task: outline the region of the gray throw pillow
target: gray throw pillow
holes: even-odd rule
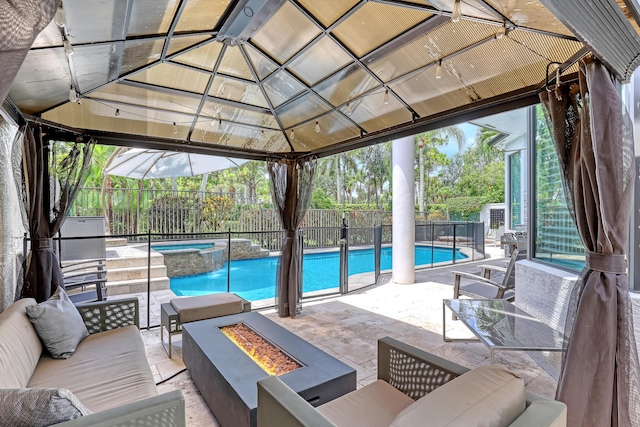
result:
[[[58,287],[55,293],[48,300],[36,305],[26,306],[26,313],[44,345],[54,359],[65,359],[71,356],[80,342],[89,335],[88,331],[80,314],[68,297],[64,289]]]
[[[85,407],[69,389],[0,389],[0,424],[15,427],[33,427],[48,426],[93,413]]]

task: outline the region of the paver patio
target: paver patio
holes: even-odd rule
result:
[[[416,283],[412,285],[400,285],[392,283],[379,284],[342,296],[327,297],[305,302],[301,314],[296,318],[279,318],[272,308],[259,311],[284,327],[356,369],[358,388],[376,379],[376,342],[381,337],[390,336],[470,368],[490,364],[488,348],[479,343],[445,343],[442,338],[442,298],[452,298],[453,275],[450,270],[477,271],[477,263],[502,263],[500,257],[486,260],[420,271],[416,272]],[[186,399],[187,426],[219,426],[217,422],[186,372],[171,378],[170,377],[184,368],[181,358],[181,340],[178,336],[174,342],[174,356],[170,360],[160,342],[159,327],[142,331],[148,359],[157,381],[169,379],[158,387],[160,393],[177,388],[182,390]],[[553,398],[556,386],[554,378],[540,367],[525,352],[511,351],[496,353],[496,362],[518,373],[524,378],[527,390]],[[152,294],[150,322],[152,326],[159,324],[159,304],[175,297],[171,291],[157,291]],[[447,321],[448,334],[459,336],[472,336],[460,322]],[[640,296],[633,298],[637,341],[640,336]],[[146,323],[146,294],[134,294],[141,298],[141,310]],[[500,252],[492,250],[495,256]]]

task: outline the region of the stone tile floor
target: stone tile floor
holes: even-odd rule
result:
[[[301,314],[294,318],[279,318],[273,309],[259,310],[262,314],[357,370],[358,388],[376,379],[376,342],[381,337],[390,336],[470,368],[489,364],[489,351],[481,343],[445,343],[442,338],[442,298],[452,298],[452,270],[477,271],[476,262],[416,272],[416,283],[411,285],[401,285],[390,283],[367,287],[344,296],[327,297],[305,302]],[[174,335],[174,356],[170,360],[160,342],[158,326],[142,332],[148,359],[157,382],[167,380],[158,386],[160,393],[175,389],[181,389],[186,399],[187,425],[191,427],[219,425],[186,372],[171,377],[184,368],[181,358],[181,338]],[[539,394],[552,397],[555,393],[556,381],[523,351],[496,352],[496,362],[519,373],[524,378],[527,389]],[[152,292],[150,325],[159,325],[159,305],[175,297],[171,291]],[[456,337],[471,336],[460,322],[447,321],[447,333]],[[640,299],[634,298],[636,331],[640,331]],[[146,323],[146,294],[136,294],[141,299],[142,323]],[[489,262],[502,263],[499,256],[490,260],[479,261],[485,264]]]

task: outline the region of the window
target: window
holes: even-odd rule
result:
[[[544,118],[543,107],[537,104],[536,109],[535,162],[534,194],[535,212],[534,232],[535,238],[533,258],[576,271],[580,271],[585,265],[584,248],[579,237],[575,224],[567,207],[561,179],[561,173],[556,152]]]

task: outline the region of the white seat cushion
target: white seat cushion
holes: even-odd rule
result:
[[[412,404],[399,413],[390,425],[392,427],[410,427],[424,425],[427,419],[429,427],[472,427],[476,426],[489,427],[497,427],[508,426],[526,409],[526,396],[523,379],[516,374],[500,366],[492,365],[477,368],[456,378],[433,391]]]

